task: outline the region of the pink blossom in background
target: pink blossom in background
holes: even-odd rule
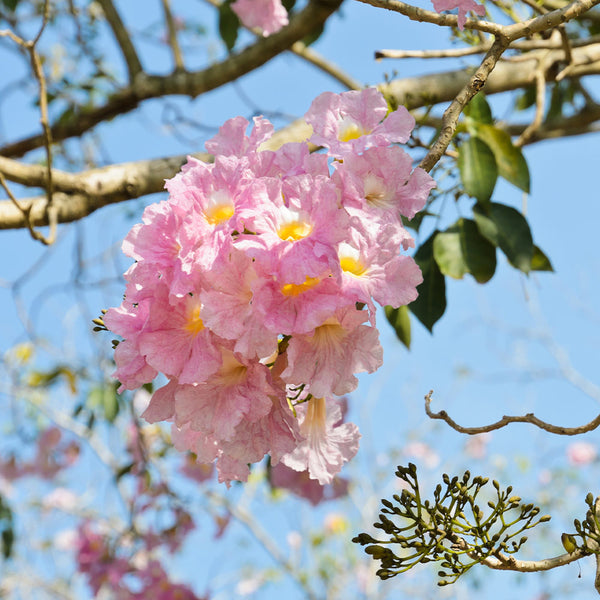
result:
[[[474,459],[482,459],[486,456],[488,444],[491,440],[491,433],[485,432],[477,435],[469,436],[465,444],[465,452]]]
[[[193,454],[189,453],[185,456],[183,464],[179,470],[182,474],[189,478],[201,483],[212,478],[214,471],[214,465],[211,463],[201,463],[197,461]]]
[[[375,88],[338,94],[327,92],[315,99],[305,117],[314,130],[311,141],[325,147],[325,153],[310,154],[308,142],[285,144],[275,151],[259,149],[273,134],[273,126],[260,116],[251,123],[239,116],[226,122],[205,146],[215,156],[212,164],[191,157],[178,174],[166,183],[169,199],[145,209],[141,224],[135,225],[123,243],[123,251],[137,261],[126,273],[125,300],[105,314],[105,326],[123,338],[114,353],[120,390],[136,389],[161,373],[168,382],[155,391],[142,415],[148,422],[172,421],[172,440],[178,450],[192,452],[200,464],[216,462],[219,482],[247,481],[251,465],[269,455],[274,468],[280,461],[321,486],[333,481],[343,464],[357,454],[359,435],[356,425],[343,423],[340,396],[356,388],[356,373],[375,371],[383,363],[376,325],[376,303],[397,308],[414,300],[423,276],[412,258],[402,253],[415,244],[402,222],[422,209],[434,182],[426,172],[412,168],[412,160],[397,143],[407,141],[415,121],[403,107],[391,113],[383,96]],[[252,10],[266,19],[259,2],[251,1]],[[246,0],[238,0],[237,7],[243,12]]]
[[[0,477],[10,482],[23,477],[31,476],[49,480],[53,478],[61,471],[73,465],[79,457],[80,447],[75,441],[65,441],[59,428],[51,426],[40,432],[37,442],[36,453],[33,459],[18,461],[16,457],[12,455],[5,459],[0,456]]]
[[[567,457],[571,465],[576,466],[581,466],[589,464],[597,459],[598,454],[596,445],[588,442],[578,441],[580,442],[573,442],[568,446],[566,451]]]
[[[421,460],[427,468],[434,468],[440,463],[440,456],[429,446],[423,442],[415,441],[414,442],[410,442],[403,447],[403,454],[408,458],[415,458]]]
[[[307,500],[314,506],[324,501],[331,500],[344,496],[348,493],[348,489],[349,481],[340,477],[334,477],[330,484],[322,485],[316,480],[310,478],[307,471],[298,472],[286,466],[281,462],[269,470],[269,481],[273,487],[285,489],[294,494]]]
[[[230,6],[238,16],[243,25],[249,28],[258,28],[262,30],[264,36],[270,35],[288,24],[288,15],[280,0],[238,0]]]
[[[459,29],[463,30],[467,19],[467,12],[472,11],[477,15],[481,17],[485,15],[486,11],[484,6],[474,1],[476,0],[432,0],[434,8],[437,12],[442,12],[442,11],[458,9],[458,25]]]

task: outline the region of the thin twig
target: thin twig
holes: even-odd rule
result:
[[[393,59],[404,59],[409,58],[426,59],[449,58],[455,58],[479,54],[489,51],[492,43],[485,43],[479,45],[462,48],[455,48],[439,50],[405,50],[383,49],[375,52],[375,60],[386,58]]]
[[[326,58],[312,48],[307,46],[303,42],[298,41],[291,46],[290,51],[318,68],[335,79],[350,90],[361,90],[364,86],[336,64]]]
[[[534,0],[521,0],[522,2],[531,8],[536,12],[540,14],[544,14],[548,12],[548,9],[540,5]]]
[[[175,23],[169,4],[169,0],[162,0],[163,9],[167,26],[169,45],[173,54],[173,58],[176,70],[184,70],[183,56],[177,38],[177,29]]]
[[[178,72],[166,75],[149,75],[141,71],[130,85],[112,94],[110,98],[105,104],[88,108],[80,107],[69,121],[55,124],[52,128],[53,140],[58,141],[79,135],[116,116],[124,114],[136,109],[142,101],[168,95],[184,95],[194,97],[220,87],[261,66],[290,47],[320,26],[339,8],[342,0],[310,0],[305,8],[295,14],[286,27],[268,37],[264,37],[237,53],[229,56],[222,61],[200,70],[191,72]],[[32,136],[0,148],[0,155],[9,157],[21,156],[30,150],[44,144],[40,136]]]
[[[111,0],[98,0],[103,12],[120,48],[128,70],[128,78],[131,83],[135,78],[143,69],[139,58],[130,36],[119,14]]]
[[[361,90],[363,86],[337,65],[327,59],[319,53],[302,42],[297,40],[288,50],[320,69],[337,80],[349,89]],[[259,28],[251,28],[241,25],[246,29],[253,32],[258,38],[263,37],[262,32]],[[215,8],[219,8],[222,4],[222,0],[204,0]]]
[[[30,218],[31,205],[27,208],[22,207],[10,190],[4,178],[0,172],[0,184],[7,194],[9,198],[22,214],[24,222],[32,237],[46,245],[52,245],[56,239],[57,213],[53,205],[52,160],[52,135],[48,117],[48,105],[46,83],[40,58],[36,46],[49,20],[49,0],[44,0],[43,19],[39,31],[32,40],[26,41],[15,34],[7,35],[29,54],[31,67],[39,88],[40,122],[43,132],[43,144],[46,155],[46,179],[45,183],[46,195],[45,211],[50,229],[47,237],[35,230]]]
[[[536,109],[533,121],[531,123],[519,137],[515,142],[515,146],[520,147],[526,144],[527,142],[540,127],[543,121],[545,110],[546,88],[545,70],[540,63],[540,66],[536,72],[535,76],[536,86]]]
[[[290,563],[280,550],[279,546],[275,543],[258,523],[256,519],[242,507],[229,501],[226,497],[222,496],[210,491],[204,493],[215,502],[223,505],[226,510],[247,529],[273,559],[300,587],[304,592],[309,600],[317,600],[317,597],[304,579],[294,566]]]
[[[445,153],[454,135],[460,114],[466,105],[485,84],[501,55],[507,49],[508,41],[502,37],[497,37],[478,68],[467,84],[459,93],[444,113],[442,121],[442,128],[437,139],[421,162],[419,166],[429,172]]]
[[[409,58],[424,59],[457,58],[479,54],[489,51],[492,41],[486,41],[480,44],[463,48],[455,48],[436,50],[411,50],[383,49],[375,52],[375,59],[405,59]],[[573,40],[568,40],[568,47],[563,40],[564,28],[559,27],[560,39],[556,39],[553,35],[548,40],[541,39],[517,41],[510,45],[511,50],[525,51],[564,48],[568,62],[572,61],[570,48],[575,48],[592,45],[600,42],[600,35],[591,36],[583,39]],[[529,60],[531,56],[523,55],[523,60]],[[514,56],[510,60],[515,60]],[[509,60],[504,58],[501,60]]]
[[[51,214],[57,215],[53,208],[52,153],[52,135],[48,117],[48,106],[46,84],[40,59],[34,44],[31,47],[31,62],[35,77],[38,82],[39,89],[40,121],[43,129],[44,141],[44,145],[46,156],[46,193],[47,199],[46,210],[49,216],[50,229],[47,237],[37,235],[34,237],[46,245],[52,245],[56,238],[56,220],[50,217]]]
[[[47,238],[36,229],[31,218],[31,211],[34,203],[30,201],[24,208],[16,198],[8,186],[4,176],[0,172],[0,185],[6,192],[11,202],[17,209],[21,215],[23,224],[29,231],[32,238],[46,245],[51,245],[55,240],[55,234],[58,221],[58,211],[56,206],[48,206],[47,202],[47,198],[44,198],[44,203],[40,211],[43,215],[44,224],[49,224],[51,235]]]
[[[447,27],[454,27],[458,25],[458,19],[457,15],[442,14],[413,6],[398,0],[359,0],[359,1],[376,7],[385,9],[400,13],[415,21],[422,22],[426,22]],[[496,35],[502,34],[504,27],[495,23],[471,18],[467,18],[465,25],[465,29],[481,31]]]
[[[464,427],[458,424],[444,411],[434,413],[430,407],[433,391],[430,391],[425,397],[425,413],[432,419],[437,419],[445,421],[450,427],[459,432],[470,435],[475,435],[488,432],[502,428],[512,423],[529,423],[551,433],[570,436],[582,434],[593,430],[600,426],[600,415],[590,422],[582,426],[568,428],[570,427],[557,426],[544,422],[531,413],[521,416],[504,416],[498,421],[489,425],[477,427]]]

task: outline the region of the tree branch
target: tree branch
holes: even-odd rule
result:
[[[531,413],[521,416],[504,416],[498,421],[489,425],[477,427],[465,427],[458,424],[444,411],[434,413],[430,407],[433,391],[430,391],[425,397],[425,413],[432,419],[444,420],[451,428],[461,433],[472,435],[488,432],[502,428],[512,423],[529,423],[551,433],[570,436],[582,434],[593,430],[600,426],[600,415],[588,423],[578,427],[570,427],[557,426],[544,422]]]
[[[164,190],[164,180],[175,175],[188,158],[185,154],[172,157],[127,163],[92,170],[76,175],[55,171],[55,185],[57,189],[63,189],[68,192],[54,192],[53,205],[58,223],[71,222],[82,218],[104,206],[158,192]],[[27,225],[22,213],[10,201],[2,201],[0,205],[0,229],[22,228]],[[26,206],[31,224],[37,226],[48,224],[48,216],[45,209],[45,197],[19,199],[19,204]],[[31,166],[37,178],[37,185],[43,185],[45,174],[41,167]],[[204,161],[212,160],[211,156],[204,153],[192,155]],[[25,168],[29,166],[20,165]]]
[[[444,154],[454,135],[460,114],[466,105],[483,87],[501,55],[509,45],[505,37],[498,36],[487,53],[479,67],[470,79],[468,83],[457,95],[444,113],[442,120],[442,127],[437,139],[421,162],[419,166],[429,172]]]
[[[297,41],[290,47],[290,51],[323,71],[339,81],[343,85],[349,89],[354,89],[358,90],[364,88],[361,84],[344,71],[337,65],[328,60],[312,48],[308,46],[301,41]],[[221,6],[223,0],[207,0],[205,1],[217,9]],[[262,37],[262,31],[258,28],[252,29],[241,24],[241,26],[248,30],[253,32],[257,37]]]
[[[273,35],[263,38],[240,52],[231,56],[224,60],[203,70],[194,72],[180,71],[167,75],[150,75],[140,72],[130,86],[116,93],[102,106],[88,108],[81,108],[66,123],[55,123],[51,129],[54,142],[81,135],[100,123],[133,110],[144,100],[170,95],[184,95],[192,98],[226,84],[257,68],[290,47],[295,42],[303,38],[325,22],[328,17],[339,8],[342,0],[311,0],[307,6],[290,21],[289,25]],[[0,148],[0,155],[8,157],[18,157],[33,149],[40,147],[43,143],[43,137],[38,135],[26,138]]]
[[[497,570],[525,572],[538,572],[550,570],[572,563],[588,555],[587,553],[579,549],[571,553],[567,553],[554,557],[535,561],[519,560],[513,556],[509,556],[501,552],[497,552],[495,557],[487,557],[479,562],[490,568]],[[462,549],[468,549],[468,544],[458,535],[448,536],[451,541]]]
[[[129,82],[133,82],[135,78],[143,69],[139,58],[130,36],[120,16],[111,0],[98,0],[103,12],[120,48],[128,70],[128,76]]]
[[[172,52],[176,70],[183,70],[184,66],[182,53],[177,38],[177,29],[175,23],[169,4],[169,0],[162,0],[163,9],[167,26],[169,44]]]
[[[412,20],[420,22],[426,22],[440,26],[455,27],[459,24],[457,15],[442,14],[424,9],[396,0],[359,0],[359,1],[376,7],[381,8],[402,14]],[[502,34],[503,26],[487,21],[470,18],[466,19],[465,28],[490,33],[496,35]]]
[[[164,180],[173,177],[186,161],[185,155],[134,162],[74,174],[52,169],[53,188],[61,193],[54,195],[54,201],[59,207],[58,222],[70,222],[84,217],[106,205],[162,191]],[[409,109],[413,109],[450,100],[456,96],[473,75],[473,68],[468,68],[391,81],[378,87],[381,91]],[[486,82],[483,90],[489,95],[517,89],[533,84],[543,56],[545,69],[544,76],[547,82],[553,81],[556,71],[554,65],[564,59],[564,49],[532,51],[522,62],[500,60]],[[575,115],[547,124],[543,124],[527,139],[527,145],[545,139],[596,131],[595,123],[600,119],[600,105],[591,104]],[[25,164],[0,156],[0,172],[8,180],[32,187],[46,187],[45,167]],[[579,64],[577,76],[600,74],[600,42],[593,45],[573,48],[573,60]],[[312,131],[302,119],[274,133],[263,149],[274,150],[286,142],[307,140]],[[0,201],[0,229],[22,228],[27,226],[22,216],[9,201]],[[31,217],[36,226],[49,223],[43,212],[43,198],[37,197],[19,201],[31,206]],[[512,135],[520,135],[527,125],[508,125],[504,128]],[[430,117],[431,125],[438,127],[441,122]],[[208,155],[202,155],[204,160],[210,159]],[[575,79],[573,72],[567,77]]]

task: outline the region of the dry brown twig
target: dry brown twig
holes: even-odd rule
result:
[[[30,40],[26,40],[9,31],[1,31],[0,35],[6,35],[28,53],[33,73],[39,88],[40,123],[43,131],[43,144],[46,155],[46,180],[45,184],[46,194],[45,212],[49,226],[49,235],[45,236],[35,229],[30,219],[31,204],[23,207],[8,187],[6,180],[0,172],[0,184],[7,194],[9,198],[22,214],[24,222],[32,237],[46,245],[52,245],[56,239],[57,217],[57,212],[53,204],[52,134],[48,116],[48,104],[46,82],[40,57],[37,51],[36,47],[48,23],[50,6],[49,0],[45,0],[42,15],[42,23],[35,37]]]
[[[475,435],[488,432],[502,428],[512,423],[529,423],[553,434],[570,436],[582,434],[594,430],[600,426],[600,415],[588,423],[578,427],[566,427],[553,425],[539,419],[532,413],[520,416],[504,416],[496,422],[488,425],[477,427],[465,427],[458,424],[443,410],[436,413],[432,411],[430,406],[432,398],[433,389],[425,396],[425,412],[429,418],[443,420],[453,429],[460,433],[471,435]]]
[[[184,70],[183,56],[177,38],[177,30],[169,3],[169,0],[162,0],[163,11],[165,15],[165,20],[167,25],[168,37],[168,41],[172,52],[176,70]]]

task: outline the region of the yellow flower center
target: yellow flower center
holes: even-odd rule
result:
[[[247,371],[247,367],[240,363],[231,352],[223,349],[222,354],[223,363],[218,375],[221,383],[225,386],[239,385],[246,379]]]
[[[359,138],[367,133],[368,133],[353,120],[347,117],[343,117],[341,120],[338,132],[338,140],[342,142],[347,142],[351,140]]]
[[[207,208],[205,212],[205,217],[208,223],[212,225],[217,225],[231,218],[235,212],[233,204],[216,204]]]
[[[341,256],[340,259],[340,265],[343,271],[348,272],[356,276],[360,276],[364,274],[366,270],[367,270],[365,266],[360,260],[350,256]]]
[[[296,296],[302,293],[315,286],[320,282],[320,278],[307,277],[304,283],[300,284],[294,284],[290,283],[286,284],[281,287],[281,291],[284,295],[289,296]]]
[[[194,337],[198,335],[198,333],[204,329],[204,325],[202,320],[200,317],[200,305],[194,307],[189,311],[186,324],[184,328],[194,336]]]
[[[294,221],[282,224],[277,231],[278,235],[282,240],[294,242],[307,237],[312,231],[312,224],[301,221]]]

